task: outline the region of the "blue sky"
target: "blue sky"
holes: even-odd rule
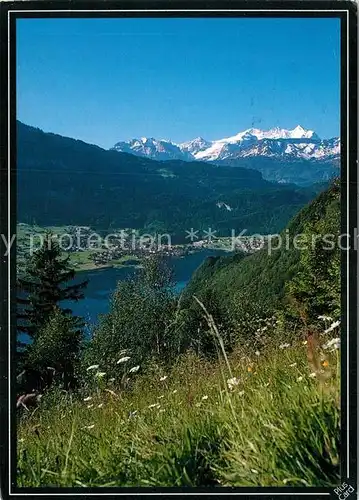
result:
[[[230,136],[249,127],[268,128],[276,126],[292,128],[298,124],[314,130],[323,138],[339,135],[340,117],[340,19],[208,19],[193,19],[21,19],[17,21],[17,118],[23,122],[49,131],[76,138],[108,148],[118,141],[143,136],[169,139],[178,142],[201,136],[209,140]]]

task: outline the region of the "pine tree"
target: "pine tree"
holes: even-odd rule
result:
[[[83,290],[88,284],[87,280],[77,284],[67,285],[75,276],[75,272],[71,267],[69,261],[69,257],[63,258],[60,246],[51,233],[47,233],[44,240],[42,247],[31,256],[26,266],[24,277],[18,279],[18,323],[17,328],[19,332],[26,333],[33,341],[37,334],[46,323],[56,306],[63,310],[63,314],[72,315],[72,310],[68,308],[61,308],[61,301],[78,301],[84,297]],[[77,325],[80,327],[80,320]]]

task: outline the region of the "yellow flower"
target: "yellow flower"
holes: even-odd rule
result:
[[[329,365],[329,364],[328,360],[324,360],[322,363],[323,368],[324,367],[328,367]]]
[[[252,372],[253,370],[251,366],[248,366],[247,370],[248,372]]]

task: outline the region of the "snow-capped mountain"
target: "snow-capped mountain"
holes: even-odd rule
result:
[[[127,142],[117,142],[112,149],[119,152],[123,152],[151,158],[157,160],[173,160],[175,159],[188,161],[193,160],[192,155],[181,150],[179,146],[169,141],[143,137],[139,139],[133,139]]]
[[[127,142],[118,142],[112,149],[121,152],[125,152],[158,160],[171,160],[175,159],[187,161],[197,160],[210,162],[252,157],[264,157],[293,160],[297,159],[318,160],[316,161],[338,159],[340,154],[340,138],[322,139],[312,130],[305,129],[299,125],[292,130],[284,129],[278,127],[265,131],[254,128],[248,129],[233,136],[212,141],[206,140],[200,137],[190,141],[178,144],[165,140],[158,140],[150,138],[133,139]]]
[[[198,153],[206,150],[211,147],[212,143],[211,142],[206,140],[201,137],[197,137],[196,139],[180,144],[179,147],[182,152],[187,152],[191,154],[192,155],[198,154]]]

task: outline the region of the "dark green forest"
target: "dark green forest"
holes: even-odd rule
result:
[[[250,233],[268,234],[277,232],[283,228],[294,214],[321,190],[323,186],[315,186],[304,188],[265,181],[259,171],[246,168],[234,168],[199,162],[166,161],[160,162],[103,149],[80,141],[41,131],[17,122],[17,180],[18,208],[17,219],[22,222],[44,226],[59,225],[88,225],[95,229],[127,228],[142,229],[146,231],[168,232],[176,238],[184,237],[185,231],[192,227],[200,230],[212,227],[218,231],[217,235],[229,236],[231,229],[238,231],[245,229]],[[220,202],[224,202],[231,207],[231,211],[216,206]]]

